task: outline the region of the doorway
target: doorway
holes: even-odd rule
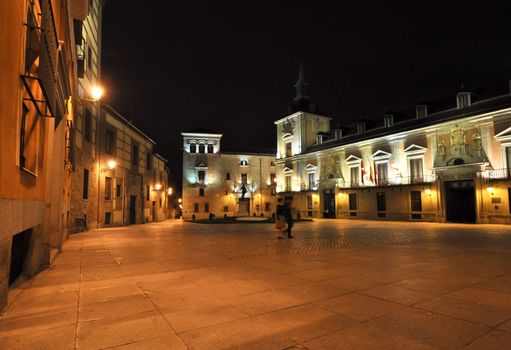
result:
[[[153,201],[152,204],[152,221],[155,222],[156,220],[156,201]]]
[[[32,233],[32,229],[28,229],[17,234],[12,237],[11,258],[10,266],[9,283],[10,286],[13,283],[22,275],[24,263],[27,255],[31,237]]]
[[[130,196],[129,209],[129,224],[136,224],[136,202],[137,196],[133,195]]]
[[[323,217],[326,218],[334,218],[336,217],[335,208],[335,190],[331,189],[325,189],[323,192]]]
[[[446,210],[446,219],[448,222],[469,223],[476,223],[475,202],[475,197],[474,184],[472,180],[467,180],[465,181],[448,181],[444,183]]]
[[[240,198],[239,201],[239,205],[238,216],[246,216],[250,215],[250,199],[248,198]]]

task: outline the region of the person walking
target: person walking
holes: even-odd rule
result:
[[[275,217],[276,223],[276,228],[278,231],[278,239],[284,239],[284,231],[286,228],[285,212],[285,208],[282,202],[283,202],[282,198],[278,198],[277,202],[276,211],[276,219]]]
[[[292,199],[288,197],[285,201],[284,210],[284,214],[285,220],[287,223],[287,237],[288,239],[292,239],[294,238],[291,233],[292,227],[294,226],[293,217],[292,219],[291,205]]]

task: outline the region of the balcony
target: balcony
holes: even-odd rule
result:
[[[342,182],[338,182],[337,188],[358,188],[381,187],[398,186],[407,185],[411,185],[428,184],[436,181],[436,177],[433,175],[426,175],[428,176],[416,177],[396,177],[384,179],[378,179],[375,181],[366,180],[362,183]]]
[[[483,179],[492,180],[511,180],[511,168],[505,168],[501,169],[497,169],[487,170],[479,173]]]

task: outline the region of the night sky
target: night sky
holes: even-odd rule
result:
[[[389,109],[397,110],[415,105],[420,98],[430,101],[457,93],[462,85],[472,87],[511,77],[511,1],[454,1],[450,2],[410,1],[401,3],[386,1],[276,1],[269,2],[225,1],[138,1],[136,6],[120,0],[107,0],[104,8],[103,25],[102,82],[106,90],[104,102],[111,105],[157,142],[157,151],[169,158],[171,169],[181,176],[181,131],[200,127],[224,133],[222,148],[275,148],[275,121],[287,115],[288,105],[292,99],[300,61],[304,62],[305,77],[309,82],[313,102],[324,114],[344,123],[380,115]]]

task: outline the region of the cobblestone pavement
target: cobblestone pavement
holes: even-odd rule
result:
[[[292,240],[278,240],[272,224],[197,224],[175,221],[93,231],[71,236],[53,265],[33,278],[11,289],[8,308],[0,318],[0,349],[331,349],[511,349],[511,227],[496,225],[467,225],[373,221],[319,220],[297,223]]]

